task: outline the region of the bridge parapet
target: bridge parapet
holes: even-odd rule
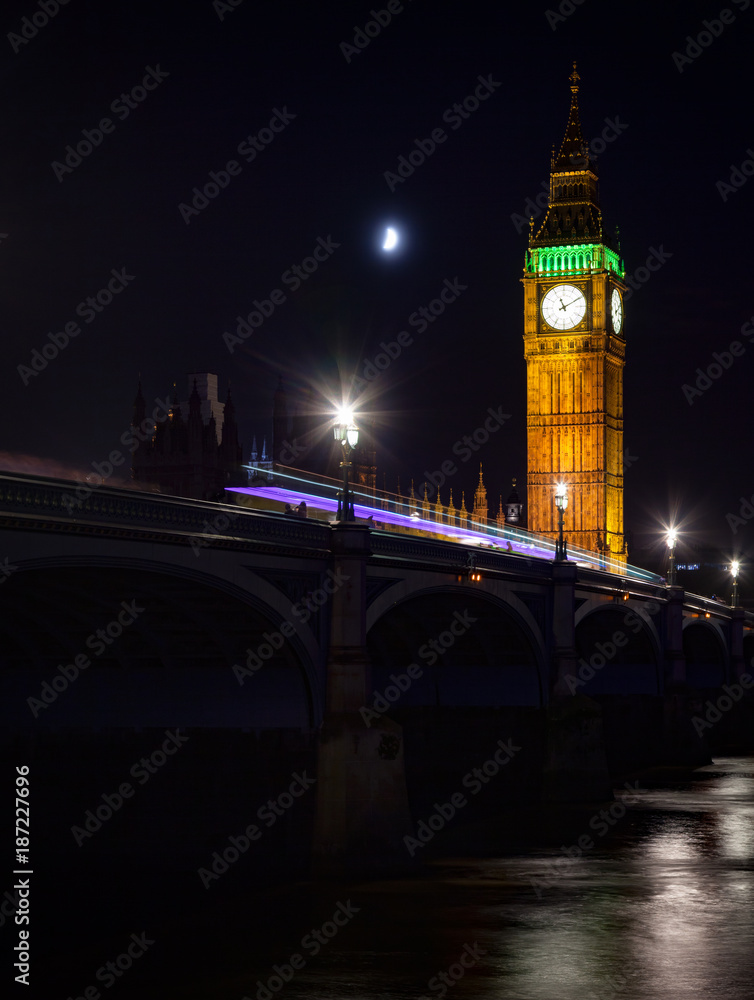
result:
[[[6,530],[18,529],[148,539],[185,544],[197,539],[202,547],[244,549],[253,541],[255,552],[295,550],[302,556],[328,557],[332,549],[332,527],[328,523],[250,507],[144,493],[130,489],[11,473],[0,475],[0,526]],[[553,561],[516,552],[375,530],[369,535],[373,562],[400,563],[409,568],[464,572],[473,567],[496,577],[507,576],[547,583],[553,579]],[[576,594],[590,593],[596,597],[667,602],[668,590],[665,580],[651,572],[630,568],[626,576],[577,563]],[[683,618],[695,617],[728,625],[736,616],[733,608],[715,599],[683,592]],[[737,609],[746,630],[754,629],[754,613]]]
[[[492,549],[472,547],[452,542],[444,542],[379,531],[374,531],[371,536],[372,556],[382,560],[396,560],[413,564],[418,568],[425,568],[430,563],[437,568],[449,568],[463,572],[472,566],[481,570],[493,570],[522,575],[529,575],[545,579],[550,577],[552,572],[552,561]]]
[[[281,514],[259,512],[233,505],[142,493],[133,490],[106,486],[91,488],[81,483],[38,479],[21,475],[0,476],[0,524],[6,529],[15,527],[45,531],[105,534],[122,537],[133,534],[186,544],[192,537],[201,539],[201,544],[224,547],[246,545],[251,541],[304,550],[321,555],[330,551],[330,530],[328,526]]]

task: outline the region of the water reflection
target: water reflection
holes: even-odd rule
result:
[[[285,997],[416,1000],[417,996],[483,1000],[580,1000],[622,998],[629,1000],[751,999],[754,995],[754,953],[751,928],[754,897],[754,760],[737,758],[719,760],[679,785],[653,788],[642,794],[611,832],[579,857],[568,858],[561,849],[533,844],[529,853],[495,859],[443,861],[432,866],[429,877],[412,882],[369,883],[347,889],[363,908],[361,917],[285,988]],[[243,988],[254,997],[253,983],[277,957],[255,957]],[[478,945],[480,959],[461,971],[459,960],[464,948]],[[575,842],[572,829],[562,842],[567,847]]]

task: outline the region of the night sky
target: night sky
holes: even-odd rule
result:
[[[605,232],[618,227],[629,277],[656,251],[667,259],[626,302],[625,437],[625,520],[637,554],[674,511],[691,540],[717,546],[724,557],[744,552],[754,530],[727,520],[754,491],[750,438],[754,337],[741,332],[754,315],[752,225],[754,155],[751,1],[675,5],[564,3],[557,19],[538,4],[391,2],[390,23],[353,38],[386,6],[351,3],[70,1],[45,23],[36,2],[4,3],[0,65],[4,87],[0,168],[0,290],[6,351],[0,386],[4,403],[0,448],[7,468],[84,474],[116,448],[129,425],[139,372],[148,406],[177,386],[183,399],[188,371],[215,371],[223,398],[231,382],[246,457],[254,434],[270,436],[272,395],[279,375],[321,392],[322,424],[331,397],[403,330],[414,339],[379,377],[358,410],[375,418],[379,486],[419,482],[453,455],[453,444],[482,425],[490,408],[511,416],[449,482],[456,496],[473,493],[481,459],[491,499],[526,479],[526,419],[521,276],[528,235],[521,218],[548,178],[550,149],[562,140],[570,99],[568,75],[577,59],[584,135],[597,140],[610,122],[620,128],[598,157]],[[231,354],[222,335],[276,289],[286,300]],[[385,175],[439,127],[446,138],[392,191]],[[424,331],[408,326],[408,317],[437,297],[447,281],[464,289]],[[81,331],[37,374],[18,371],[70,322]],[[701,393],[683,392],[735,340],[743,348]],[[216,197],[196,213],[184,208],[228,161],[236,161]],[[290,271],[318,248],[322,260],[297,289]],[[119,290],[99,313],[78,306],[112,282]],[[465,119],[451,110],[481,86],[487,98]],[[401,233],[400,253],[388,256],[379,248],[387,224]],[[79,164],[65,155],[108,118]]]

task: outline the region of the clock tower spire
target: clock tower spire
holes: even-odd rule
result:
[[[580,76],[574,63],[570,79],[571,101],[565,133],[557,154],[552,153],[548,208],[538,231],[531,225],[523,279],[525,298],[524,348],[527,365],[527,417],[529,529],[557,536],[557,517],[554,504],[555,485],[560,482],[567,484],[570,500],[565,516],[565,532],[569,542],[619,561],[627,560],[623,529],[623,371],[625,351],[623,320],[624,266],[617,249],[608,244],[603,233],[597,166],[582,133],[578,102]]]
[[[583,137],[578,104],[579,77],[575,61],[571,76],[571,102],[566,130],[557,155],[552,154],[548,210],[538,231],[531,234],[530,247],[549,246],[555,242],[569,244],[573,239],[603,241],[601,212],[599,206],[599,185],[596,160],[590,155],[589,146]]]

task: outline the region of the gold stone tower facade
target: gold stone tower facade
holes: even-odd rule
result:
[[[552,156],[548,208],[537,232],[532,218],[523,281],[525,297],[524,345],[527,368],[528,528],[557,537],[558,519],[554,501],[556,483],[566,483],[569,501],[563,527],[568,542],[620,561],[627,559],[623,528],[623,371],[625,352],[623,321],[624,268],[617,240],[609,243],[603,234],[597,166],[581,131],[578,103],[579,76],[574,65],[571,80],[571,103],[566,132],[558,154]]]

